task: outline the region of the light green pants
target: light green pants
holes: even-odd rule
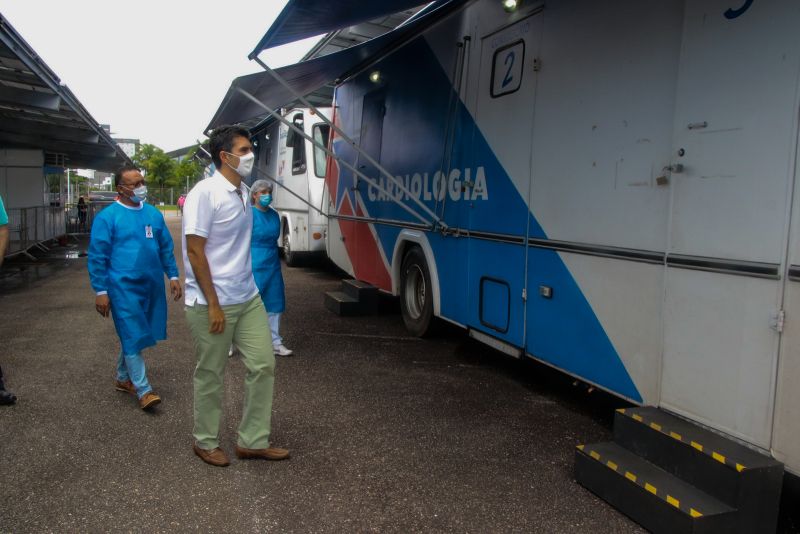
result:
[[[219,335],[209,333],[208,306],[198,304],[186,308],[186,316],[194,342],[197,361],[193,379],[194,389],[194,425],[193,434],[198,446],[204,449],[213,449],[219,446],[219,428],[222,409],[224,372],[231,343],[235,344],[242,355],[246,367],[244,412],[238,430],[238,443],[240,447],[258,449],[269,447],[275,363],[266,311],[260,297],[256,296],[248,302],[237,305],[222,306],[225,316],[225,331]]]

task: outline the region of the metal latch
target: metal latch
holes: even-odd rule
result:
[[[666,166],[665,166],[663,170],[675,174],[679,174],[684,172],[684,168],[683,164],[677,163],[678,164],[674,164]]]
[[[779,310],[771,316],[770,327],[778,333],[782,333],[784,329],[785,321],[785,310]]]

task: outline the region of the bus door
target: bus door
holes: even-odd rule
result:
[[[370,227],[370,223],[357,223],[353,235],[356,242],[347,249],[355,251],[354,265],[356,277],[384,289],[392,286],[388,274],[388,260],[378,241],[377,229]],[[381,87],[363,95],[359,137],[361,150],[377,162],[381,163],[384,121],[386,113],[386,87]],[[355,204],[352,208],[354,215],[359,217],[376,216],[378,213],[368,213],[365,202],[369,185],[356,177],[353,199]],[[377,182],[381,181],[381,171],[360,153],[357,157],[356,168],[367,177]]]
[[[466,158],[464,168],[451,170],[448,182],[448,202],[459,202],[459,209],[467,215],[459,218],[468,225],[469,236],[467,282],[469,305],[468,326],[519,347],[524,346],[526,271],[526,257],[529,215],[528,203],[531,175],[531,142],[535,89],[535,61],[540,32],[540,15],[534,14],[505,27],[496,21],[499,16],[507,17],[496,3],[485,3],[477,13],[479,42],[479,64],[470,65],[478,70],[477,83],[472,89],[476,127],[473,135],[471,157]]]
[[[767,449],[770,448],[781,309],[790,187],[797,122],[796,102],[798,57],[795,30],[800,20],[797,2],[790,0],[755,3],[750,7],[732,11],[730,0],[711,0],[707,2],[687,2],[675,108],[673,160],[667,170],[673,196],[665,278],[664,349],[661,383],[661,406]]]

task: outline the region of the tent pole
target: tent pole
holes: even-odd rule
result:
[[[431,210],[421,200],[416,198],[405,186],[402,182],[398,180],[387,170],[368,154],[344,132],[318,111],[319,110],[304,97],[296,92],[282,77],[259,58],[257,56],[253,58],[264,70],[286,89],[305,106],[317,113],[324,122],[343,139],[352,146],[357,153],[363,157],[385,176],[393,182],[397,188],[404,192],[434,220],[436,224],[447,230],[448,226]],[[342,162],[337,156],[333,155],[334,158]],[[260,102],[250,95],[255,102]]]
[[[255,97],[246,91],[237,87],[236,90],[262,108],[277,120],[286,125],[298,134],[309,141],[316,147],[320,149],[351,171],[370,185],[387,195],[387,197],[397,204],[406,211],[424,223],[427,227],[433,227],[433,224],[411,208],[402,202],[394,198],[394,194],[390,192],[373,180],[365,175],[348,162],[340,158],[331,150],[327,147],[317,143],[314,139],[284,117],[261,102]],[[324,115],[317,109],[316,114],[324,120]],[[408,192],[411,198],[415,197]],[[402,188],[407,192],[406,188]]]

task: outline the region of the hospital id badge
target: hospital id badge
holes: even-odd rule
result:
[[[145,228],[145,234],[146,238],[152,239],[153,237],[153,233],[152,226],[150,225],[146,225]]]

